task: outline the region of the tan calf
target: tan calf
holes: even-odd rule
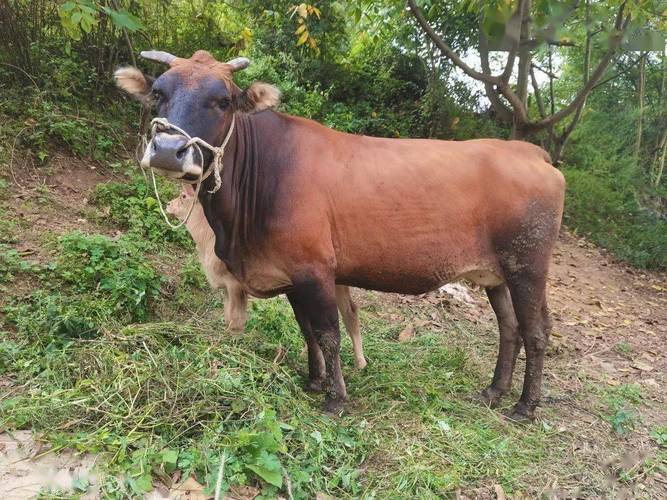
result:
[[[195,243],[200,263],[210,286],[214,289],[224,288],[226,295],[224,306],[224,314],[226,323],[229,330],[235,332],[243,332],[247,318],[247,293],[241,285],[228,270],[226,266],[214,253],[215,236],[205,217],[201,204],[196,202],[186,226]],[[355,365],[358,369],[363,369],[367,364],[363,352],[357,306],[352,300],[348,286],[336,286],[336,302],[353,345]],[[181,220],[185,218],[192,202],[193,196],[184,191],[179,196],[168,203],[167,212]]]

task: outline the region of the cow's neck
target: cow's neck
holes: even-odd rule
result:
[[[234,271],[242,272],[243,259],[259,247],[275,201],[278,184],[278,174],[285,166],[285,152],[281,146],[284,142],[281,136],[287,133],[283,123],[286,117],[268,110],[254,114],[237,114],[234,132],[225,150],[223,161],[222,188],[212,195],[207,192],[213,187],[213,179],[209,178],[202,186],[200,198],[208,221],[216,235],[216,255],[224,261]]]

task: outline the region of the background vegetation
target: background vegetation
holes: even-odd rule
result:
[[[584,101],[565,119],[536,130],[522,125],[506,96],[464,75],[400,0],[300,2],[289,0],[7,0],[0,3],[0,255],[0,377],[11,377],[13,390],[0,400],[0,427],[47,429],[54,444],[107,453],[110,473],[102,487],[109,496],[139,495],[177,470],[193,475],[211,491],[223,452],[227,461],[224,487],[258,483],[267,497],[283,491],[301,499],[322,492],[343,496],[402,494],[434,496],[489,477],[509,491],[530,490],[528,478],[539,476],[544,456],[567,458],[568,445],[547,422],[527,431],[508,428],[496,415],[461,397],[480,385],[477,359],[489,356],[494,346],[478,346],[470,355],[469,337],[476,327],[465,323],[447,339],[428,331],[399,350],[393,340],[397,329],[371,310],[364,318],[372,375],[349,377],[368,398],[357,402],[365,418],[326,419],[297,387],[302,340],[283,300],[254,303],[247,337],[220,339],[219,301],[209,296],[186,233],[166,230],[147,187],[131,166],[140,107],[114,89],[111,74],[118,65],[134,64],[155,75],[163,69],[136,57],[140,50],[155,48],[186,56],[202,48],[222,60],[246,54],[253,64],[237,78],[241,87],[256,79],[273,83],[283,91],[282,111],[316,119],[337,130],[383,136],[452,139],[522,136],[549,149],[568,179],[566,224],[635,266],[667,270],[667,97],[664,40],[657,51],[650,45],[665,32],[666,5],[658,1],[558,2],[554,1],[416,2],[428,24],[452,51],[477,68],[480,33],[491,43],[502,43],[517,9],[525,9],[535,43],[517,58],[533,69],[508,81],[530,120],[537,121],[569,106],[609,48],[616,17],[628,18],[622,40]],[[31,167],[47,177],[61,155],[102,168],[114,180],[97,185],[83,213],[95,231],[80,231],[70,225],[35,235],[39,258],[13,244],[31,228],[14,213],[13,187]],[[633,425],[632,408],[642,398],[632,386],[600,393],[601,408],[620,435]],[[47,212],[59,210],[46,186],[29,204]],[[491,52],[490,63],[498,74],[504,64],[504,53]],[[436,363],[446,376],[434,381],[429,368]],[[631,46],[633,34],[647,32],[645,41]],[[444,438],[425,447],[423,438],[433,434]],[[161,187],[165,200],[176,188],[164,182]],[[541,36],[551,24],[559,26],[548,36]],[[396,412],[395,419],[382,421],[386,412]],[[274,361],[287,352],[285,364]],[[359,467],[370,463],[371,475]]]

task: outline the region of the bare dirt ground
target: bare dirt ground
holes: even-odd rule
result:
[[[617,261],[584,239],[563,231],[555,253],[551,270],[549,300],[555,323],[545,371],[543,413],[550,412],[550,421],[556,423],[559,431],[573,439],[572,457],[588,463],[596,473],[608,475],[610,482],[617,481],[618,470],[637,470],[656,449],[648,437],[651,429],[667,424],[667,275],[638,270]],[[11,185],[15,192],[10,210],[25,223],[21,239],[15,244],[25,254],[40,257],[39,241],[43,231],[96,230],[85,218],[86,202],[97,183],[109,180],[109,176],[88,164],[62,157],[52,161],[48,177],[36,169],[16,169],[25,173]],[[70,490],[76,478],[94,474],[95,456],[79,456],[64,451],[39,458],[41,446],[27,432],[12,435],[0,434],[0,494],[4,498],[30,498],[41,487],[54,484]],[[406,310],[418,308],[423,310],[446,304],[450,319],[472,321],[488,334],[487,342],[491,345],[497,340],[495,320],[483,292],[471,291],[472,300],[454,299],[448,294],[437,292],[417,297],[406,297],[389,294],[357,294],[360,304],[381,303],[389,316],[395,315],[397,305]],[[609,426],[602,425],[598,410],[589,404],[582,389],[590,383],[612,388],[624,384],[638,384],[643,398],[639,423],[631,435],[621,440],[609,431]],[[637,488],[650,491],[649,498],[667,498],[667,477],[658,470],[634,480],[625,493],[629,499]],[[584,470],[568,477],[553,477],[549,482],[553,491],[575,491],[588,473]],[[41,207],[37,201],[41,195],[49,199]],[[434,317],[432,322],[437,328],[441,320]],[[517,375],[515,386],[521,386]]]
[[[553,329],[545,363],[542,404],[537,413],[538,419],[548,425],[555,425],[564,442],[572,443],[568,463],[554,464],[553,470],[545,470],[543,481],[551,486],[542,493],[559,498],[588,497],[577,493],[585,486],[592,486],[602,479],[615,494],[610,498],[667,498],[667,474],[646,467],[656,457],[656,445],[649,438],[651,430],[667,426],[667,275],[637,269],[616,260],[605,251],[563,228],[555,251],[550,272],[548,298],[553,320]],[[384,307],[379,313],[389,320],[409,325],[398,336],[418,334],[420,327],[451,330],[449,323],[463,319],[477,324],[484,337],[480,340],[493,350],[497,342],[497,330],[494,316],[483,290],[473,289],[465,296],[440,291],[414,297],[391,294],[370,293],[359,296],[362,306],[380,302]],[[611,431],[611,425],[601,419],[610,411],[599,402],[605,398],[601,392],[624,386],[638,387],[642,399],[634,431],[620,437]],[[461,498],[503,498],[492,488],[483,488],[462,493]],[[507,399],[518,399],[522,382],[524,355],[522,351],[515,373],[513,394]],[[489,355],[480,361],[492,373],[494,358]],[[564,476],[557,473],[560,467],[562,471],[581,471]],[[436,311],[444,309],[448,314],[444,321]],[[620,476],[625,476],[625,483],[619,483]],[[627,473],[636,475],[629,481]]]

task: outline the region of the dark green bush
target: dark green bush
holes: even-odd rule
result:
[[[574,168],[565,168],[564,172],[567,182],[565,221],[568,226],[587,236],[596,243],[609,249],[620,258],[638,266],[667,270],[667,221],[653,216],[638,205],[632,184],[622,182],[608,175]]]

